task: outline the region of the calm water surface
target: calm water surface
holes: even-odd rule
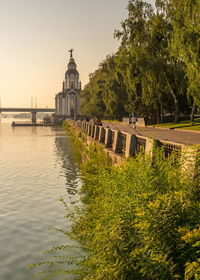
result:
[[[74,242],[60,233],[49,231],[49,228],[54,227],[65,229],[70,229],[70,222],[64,218],[65,212],[62,204],[59,200],[63,197],[70,208],[79,203],[79,196],[78,192],[81,184],[77,163],[72,152],[70,138],[60,129],[55,129],[47,127],[18,127],[12,128],[10,124],[2,123],[1,121],[0,128],[0,246],[1,250],[0,257],[0,280],[26,280],[31,279],[32,271],[25,266],[45,259],[42,252],[52,247],[63,243],[74,244]]]

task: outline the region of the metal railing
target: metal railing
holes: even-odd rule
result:
[[[178,159],[179,157],[180,159],[181,153],[181,147],[180,145],[176,145],[169,143],[159,142],[161,143],[161,147],[163,147],[163,156],[164,158],[168,158],[173,155],[174,157]]]
[[[144,152],[145,151],[146,143],[146,139],[137,137],[136,151],[137,153]]]

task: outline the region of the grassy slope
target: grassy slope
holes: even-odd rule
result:
[[[179,123],[169,123],[154,125],[157,127],[173,128],[190,130],[199,130],[200,132],[200,118],[196,119],[195,120],[193,126],[190,121],[182,121]]]
[[[199,265],[197,261],[197,245],[196,241],[199,236],[200,230],[197,224],[197,219],[199,212],[198,198],[194,182],[183,180],[179,166],[173,165],[170,160],[161,160],[160,153],[156,154],[153,166],[150,159],[141,154],[136,158],[131,158],[121,166],[111,166],[103,151],[91,145],[88,160],[82,163],[82,177],[83,181],[82,194],[85,207],[74,220],[73,229],[74,237],[85,247],[89,249],[88,257],[84,260],[81,280],[136,280],[199,280]]]

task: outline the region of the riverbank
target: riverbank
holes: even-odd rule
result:
[[[82,200],[85,206],[79,210],[72,228],[73,235],[84,247],[88,248],[89,254],[82,263],[82,279],[93,280],[103,280],[108,279],[117,280],[142,279],[149,280],[166,279],[197,280],[199,276],[198,251],[198,242],[200,235],[200,230],[198,225],[200,212],[199,201],[198,180],[183,180],[178,163],[173,161],[173,157],[163,160],[159,150],[154,156],[153,165],[151,157],[140,153],[137,157],[124,160],[123,165],[113,166],[102,148],[99,144],[92,144],[83,151],[87,156],[81,167],[83,184],[82,191]],[[78,134],[78,141],[85,141],[83,134]]]

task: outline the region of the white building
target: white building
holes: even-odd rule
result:
[[[78,115],[80,104],[80,98],[79,96],[81,88],[81,84],[79,80],[79,74],[76,68],[76,64],[75,62],[72,54],[73,50],[72,49],[68,52],[70,52],[70,59],[68,64],[68,68],[65,74],[65,78],[63,82],[63,86],[62,91],[57,94],[55,98],[55,115],[63,118],[66,117],[74,118]]]

